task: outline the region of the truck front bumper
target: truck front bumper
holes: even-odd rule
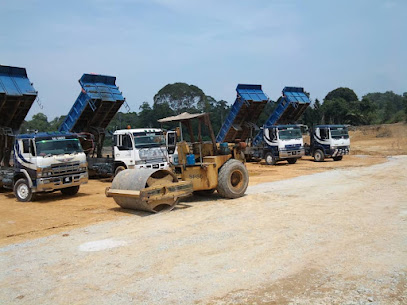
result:
[[[305,151],[304,148],[299,148],[301,149],[291,150],[283,150],[279,151],[279,157],[280,159],[293,158],[299,158],[305,155]]]
[[[350,151],[349,147],[337,147],[339,148],[332,149],[332,157],[347,155],[348,155]]]
[[[80,185],[88,182],[88,172],[78,173],[55,177],[40,178],[36,180],[37,184],[36,188],[34,188],[33,192],[47,192]]]

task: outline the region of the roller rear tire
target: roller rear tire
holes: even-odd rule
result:
[[[336,161],[341,161],[343,157],[344,156],[336,156],[338,157],[333,157],[333,160]]]
[[[291,164],[295,164],[297,162],[297,158],[290,158],[286,160],[289,162],[287,163]]]
[[[249,175],[247,170],[243,163],[239,161],[234,159],[230,159],[220,168],[218,176],[218,182],[217,191],[222,197],[231,199],[238,198],[243,196],[247,188],[249,180]]]

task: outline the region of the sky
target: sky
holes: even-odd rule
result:
[[[317,97],[321,102],[328,92],[339,87],[350,87],[360,98],[366,93],[392,91],[400,95],[407,90],[407,0],[254,0],[250,1],[228,0],[74,0],[66,1],[43,0],[0,0],[0,64],[26,68],[29,78],[38,92],[42,108],[35,102],[27,118],[41,111],[50,119],[67,114],[80,92],[79,78],[86,72],[116,76],[116,82],[133,112],[138,111],[142,102],[147,101],[152,105],[154,95],[166,84],[184,82],[198,86],[207,95],[233,103],[236,96],[235,88],[238,83],[261,84],[265,93],[273,100],[277,100],[285,86],[304,87],[314,101]]]

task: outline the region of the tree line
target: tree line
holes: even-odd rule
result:
[[[309,126],[320,124],[348,124],[356,126],[407,121],[407,91],[402,96],[390,91],[383,93],[367,93],[360,100],[352,89],[340,87],[328,93],[322,103],[317,99],[308,107],[299,122]],[[207,95],[198,87],[184,83],[175,83],[167,85],[160,89],[154,97],[152,105],[147,102],[142,102],[138,112],[118,112],[107,127],[108,132],[112,132],[117,129],[125,129],[128,125],[132,128],[159,127],[158,119],[178,114],[186,111],[191,113],[204,112],[209,112],[211,116],[211,122],[216,136],[231,107],[229,103],[223,100],[218,101],[212,97]],[[32,130],[45,131],[56,131],[66,116],[57,117],[50,121],[44,113],[36,113],[31,119],[23,123],[20,132],[25,133]],[[277,102],[270,101],[266,106],[257,123],[258,126],[262,126],[277,105]]]

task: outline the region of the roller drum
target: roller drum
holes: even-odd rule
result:
[[[152,187],[158,187],[162,186],[163,191],[167,185],[168,186],[178,181],[177,177],[171,172],[167,170],[153,169],[129,169],[121,171],[117,174],[112,183],[111,189],[137,191],[142,191]],[[141,196],[125,197],[127,196],[116,196],[112,196],[117,204],[123,208],[128,209],[147,211],[155,213],[173,209],[178,201],[178,198],[168,198],[150,200]]]

